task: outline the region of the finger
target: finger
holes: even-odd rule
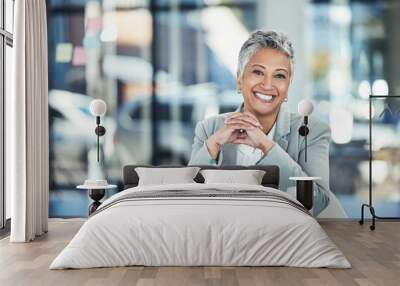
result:
[[[249,117],[241,116],[242,117],[229,118],[225,120],[225,123],[247,123],[253,125],[258,128],[260,128],[262,127],[260,123]]]
[[[237,112],[233,113],[229,116],[226,118],[236,118],[240,117],[247,116],[244,112]]]
[[[252,114],[253,113],[248,112],[244,112],[243,115],[244,116],[245,116],[254,122],[261,127],[262,127],[262,126],[257,117]]]
[[[249,119],[251,120],[260,126],[261,126],[261,124],[256,116],[255,117],[252,113],[248,112],[244,112],[242,113],[244,117]]]
[[[227,118],[227,119],[230,118],[234,118],[241,115],[243,113],[241,112],[232,112]]]
[[[233,124],[228,123],[225,125],[234,130],[238,130],[242,129],[247,130],[252,130],[257,128],[253,126],[254,125],[239,123],[231,123]]]
[[[234,118],[240,116],[238,117],[242,116],[245,116],[253,119],[257,121],[258,121],[257,117],[251,113],[247,111],[243,111],[245,112],[235,112],[233,113],[229,116],[226,118]]]
[[[233,118],[228,118],[224,121],[227,122],[228,122],[236,120],[243,120],[258,127],[259,126],[261,126],[261,124],[257,121],[249,117],[245,116],[238,116]]]
[[[244,139],[238,138],[232,141],[233,144],[244,144],[245,141],[246,143],[246,140]]]
[[[256,116],[250,112],[246,111],[244,111],[243,114],[257,121],[258,123],[258,120]]]
[[[236,139],[234,140],[230,143],[237,144],[245,144],[249,146],[253,147],[250,141],[246,139]]]
[[[254,126],[255,127],[259,127],[258,125],[254,124],[254,122],[250,120],[241,118],[236,118],[234,119],[227,119],[225,122],[225,124],[249,124]]]
[[[252,124],[245,121],[236,121],[234,122],[228,122],[224,124],[227,126],[241,126],[246,127],[242,129],[246,129],[250,128],[255,129],[259,127],[257,127]]]

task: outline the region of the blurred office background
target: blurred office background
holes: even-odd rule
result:
[[[288,106],[296,113],[297,104],[303,97],[314,100],[316,110],[314,114],[330,125],[332,130],[332,141],[330,158],[331,188],[350,217],[359,217],[361,203],[368,200],[368,136],[369,94],[400,95],[400,81],[396,79],[400,73],[400,35],[395,27],[400,27],[400,1],[308,0],[48,0],[50,147],[51,186],[50,197],[50,217],[86,216],[88,201],[87,194],[74,188],[96,170],[94,119],[87,108],[94,97],[104,99],[109,107],[103,122],[107,132],[102,141],[103,167],[104,175],[110,182],[121,185],[122,166],[126,164],[186,164],[189,160],[195,125],[198,121],[218,113],[235,110],[243,100],[236,92],[235,80],[237,57],[241,45],[253,29],[273,29],[287,33],[295,46],[295,68],[293,82],[290,89]],[[396,99],[384,99],[374,101],[373,142],[376,159],[373,163],[374,197],[378,215],[400,216],[399,163],[399,112],[389,110],[389,115],[382,115],[389,102],[396,107]]]

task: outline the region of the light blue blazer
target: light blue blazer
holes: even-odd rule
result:
[[[284,103],[280,108],[276,123],[276,129],[273,139],[275,143],[271,150],[255,164],[260,165],[278,165],[280,169],[280,176],[279,189],[286,192],[288,187],[295,186],[295,182],[288,179],[290,176],[314,176],[322,178],[314,183],[314,204],[313,211],[315,216],[325,209],[329,202],[329,156],[330,130],[329,126],[312,116],[309,117],[308,124],[310,131],[307,137],[307,162],[305,162],[304,155],[304,149],[305,143],[304,137],[299,135],[298,130],[303,121],[303,117],[294,113],[290,113]],[[196,123],[195,135],[189,165],[236,165],[236,159],[238,152],[238,144],[225,144],[221,146],[221,150],[217,160],[213,160],[209,154],[205,141],[220,128],[224,126],[224,121],[230,113],[223,113]],[[240,107],[237,111],[241,111]]]

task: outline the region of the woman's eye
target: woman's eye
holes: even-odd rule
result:
[[[274,77],[281,79],[286,79],[286,76],[283,74],[278,74]]]
[[[258,70],[254,70],[253,73],[257,75],[263,75],[264,73],[262,71]]]

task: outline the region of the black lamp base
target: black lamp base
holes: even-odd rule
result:
[[[105,189],[89,189],[89,197],[94,201],[89,207],[89,216],[94,212],[97,210],[97,209],[101,204],[100,200],[104,197],[105,193]]]
[[[296,199],[303,204],[304,207],[308,210],[310,210],[313,206],[313,181],[311,180],[297,180],[296,183]]]

